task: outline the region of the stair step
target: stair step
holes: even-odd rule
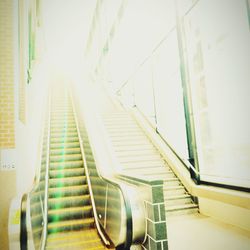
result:
[[[117,151],[117,156],[120,157],[125,157],[138,156],[142,157],[146,155],[150,155],[155,154],[158,152],[155,150],[150,148],[148,149],[141,149],[130,151],[126,151],[126,150],[118,152]]]
[[[166,171],[165,173],[163,172],[164,173],[159,173],[155,171],[155,173],[153,173],[141,171],[141,175],[148,176],[152,177],[152,178],[165,181],[167,179],[171,178],[175,178],[175,174],[174,173],[170,171]]]
[[[78,176],[83,176],[85,171],[84,172],[84,168],[72,168],[74,169],[69,168],[67,169],[63,169],[55,170],[57,169],[51,170],[49,172],[49,177],[52,178],[58,178]]]
[[[63,197],[70,196],[78,196],[86,194],[88,194],[88,187],[85,183],[85,185],[79,185],[71,186],[61,187],[49,188],[49,198]]]
[[[154,155],[148,154],[150,155],[140,155],[124,156],[119,156],[119,158],[120,162],[124,163],[137,162],[143,162],[147,161],[145,162],[152,161],[160,161],[163,159],[158,155]]]
[[[48,211],[48,221],[50,222],[57,221],[61,221],[77,219],[84,218],[89,218],[93,216],[92,212],[92,208],[89,204],[88,206],[72,207],[65,208],[61,209],[52,209]]]
[[[80,154],[63,154],[61,155],[51,155],[50,157],[50,161],[51,163],[54,162],[72,161],[78,160],[82,160],[82,155]]]
[[[131,135],[130,133],[126,133],[124,136],[124,132],[120,131],[120,133],[112,133],[110,132],[108,133],[112,141],[112,142],[129,141],[127,142],[135,140],[139,141],[137,140],[143,141],[147,141],[147,137],[143,134],[133,133],[131,131]]]
[[[74,186],[84,184],[86,184],[86,177],[84,176],[75,176],[77,177],[73,177],[57,178],[49,179],[49,187],[59,187]]]
[[[183,185],[170,186],[166,185],[164,186],[163,184],[163,191],[166,192],[164,191],[168,192],[166,191],[182,190],[186,191]]]
[[[145,142],[148,143],[148,140],[146,139],[144,140],[131,140],[129,141],[125,140],[117,141],[113,141],[112,144],[116,147],[114,148],[123,147],[131,147],[140,146],[144,144]]]
[[[180,186],[182,185],[179,179],[175,177],[170,178],[172,177],[168,178],[164,178],[163,180],[164,186],[176,186],[180,185]]]
[[[154,160],[152,161],[146,161],[130,162],[125,162],[127,163],[123,162],[122,164],[124,168],[132,168],[134,167],[137,168],[152,167],[156,166],[154,167],[164,166],[164,161],[162,160]]]
[[[79,206],[83,206],[90,205],[90,197],[87,193],[87,195],[74,196],[70,197],[63,197],[53,198],[49,198],[48,201],[49,210],[56,209],[66,208],[74,206],[75,207]]]
[[[124,145],[119,145],[118,147],[118,145],[114,148],[115,152],[119,153],[126,152],[131,152],[143,150],[155,150],[155,149],[152,145],[148,144],[144,145],[132,145],[128,146]]]
[[[59,162],[54,162],[50,163],[50,169],[58,169],[56,170],[67,168],[78,168],[83,167],[83,161],[81,160],[77,161],[73,161]]]
[[[135,122],[129,115],[122,113],[124,114],[110,114],[106,116],[103,115],[102,117],[105,123],[109,123],[113,124],[113,122],[117,122],[119,121],[132,124],[135,124]]]
[[[148,165],[148,162],[141,162],[143,163],[131,164],[123,164],[123,169],[126,170],[130,171],[137,170],[145,173],[149,172],[149,173],[153,172],[155,173],[160,173],[164,171],[165,172],[172,172],[169,167],[162,165],[152,164],[150,161]],[[159,172],[158,171],[159,169]]]
[[[102,121],[104,121],[105,126],[115,125],[118,126],[122,125],[124,126],[126,125],[131,126],[135,124],[135,122],[134,121],[130,119],[126,119],[120,120],[112,118],[106,118]]]
[[[168,206],[182,205],[187,204],[193,204],[193,202],[190,195],[186,194],[182,195],[180,195],[168,197],[165,200],[165,205]]]
[[[141,129],[138,125],[134,124],[131,123],[129,126],[111,126],[109,125],[105,126],[108,131],[111,132],[115,132],[119,133],[119,131],[123,132],[138,131],[139,133],[143,133]]]
[[[148,143],[148,139],[143,136],[144,137],[137,137],[133,136],[129,137],[128,135],[124,137],[118,137],[120,138],[116,137],[116,138],[112,136],[110,136],[111,141],[112,145],[116,146],[114,147],[119,147],[121,145],[125,145],[129,146],[136,145],[141,145],[146,144]]]
[[[180,195],[175,195],[167,197],[167,201],[171,200],[175,200],[180,199],[190,198],[190,195],[188,194],[184,194]]]
[[[137,129],[139,128],[137,124],[133,123],[126,124],[124,125],[120,125],[118,128],[116,124],[112,123],[107,123],[107,125],[105,121],[104,120],[105,127],[108,131],[113,130],[130,130]]]
[[[192,203],[190,204],[177,205],[171,206],[165,206],[165,210],[168,214],[168,212],[172,212],[182,210],[194,209],[198,209],[198,206],[195,204]]]
[[[181,185],[177,186],[163,186],[164,197],[166,197],[167,198],[175,195],[179,195],[186,194],[187,192],[183,186]]]
[[[119,156],[119,161],[123,164],[129,165],[130,164],[136,164],[140,165],[138,164],[143,163],[145,162],[155,164],[155,162],[162,163],[163,163],[163,161],[159,156],[147,155],[142,158],[140,157],[128,157],[120,158]]]
[[[48,223],[48,233],[50,234],[59,232],[72,231],[84,229],[93,228],[94,226],[94,218],[88,218],[86,219],[82,219],[57,222],[52,222]]]

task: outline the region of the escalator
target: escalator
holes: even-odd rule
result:
[[[125,184],[121,184],[113,179],[106,179],[99,175],[91,149],[86,130],[84,126],[79,127],[77,121],[76,114],[72,100],[66,87],[54,86],[49,97],[48,107],[43,134],[43,142],[41,145],[41,164],[37,172],[32,190],[28,193],[23,195],[21,207],[21,224],[20,241],[21,249],[115,249],[129,249],[133,242],[143,238],[145,233],[143,228],[140,233],[133,233],[132,224],[139,223],[132,220],[131,201],[125,190],[128,189]],[[142,223],[145,217],[138,218]]]
[[[46,245],[46,249],[66,249],[70,248],[77,249],[106,249],[97,233],[94,222],[93,209],[91,205],[90,196],[85,172],[81,152],[77,130],[71,103],[66,92],[62,96],[54,93],[51,104],[50,145],[49,185],[48,190],[48,233]]]

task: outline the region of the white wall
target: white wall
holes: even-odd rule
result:
[[[250,46],[249,25],[245,0],[196,1],[188,0],[128,0],[123,14],[120,20],[106,55],[101,51],[97,44],[103,44],[109,37],[103,37],[103,33],[100,29],[100,23],[96,22],[95,33],[89,56],[91,60],[90,67],[93,73],[96,68],[101,69],[94,77],[97,81],[106,83],[116,92],[123,84],[127,83],[126,87],[121,91],[121,98],[126,104],[131,106],[135,104],[158,130],[171,147],[179,154],[181,158],[187,159],[188,155],[183,100],[182,96],[183,92],[180,69],[179,50],[177,38],[176,15],[178,11],[180,18],[180,31],[184,46],[184,56],[187,56],[187,83],[191,90],[191,103],[193,110],[189,114],[194,123],[201,180],[245,187],[250,187],[250,131],[250,118],[248,114],[250,85],[250,73],[249,69],[250,61]],[[114,7],[112,1],[106,3],[105,8],[99,10],[99,16],[105,15],[108,5]],[[102,65],[98,66],[99,58],[102,58]]]
[[[204,0],[199,2],[185,17],[186,40],[187,44],[189,59],[190,84],[192,92],[192,99],[194,110],[194,115],[201,179],[209,181],[241,186],[250,187],[250,131],[249,133],[250,121],[249,110],[250,102],[249,96],[250,90],[250,73],[249,69],[250,61],[250,36],[246,5],[246,1],[222,0],[208,2]]]

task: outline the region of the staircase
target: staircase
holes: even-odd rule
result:
[[[198,213],[198,206],[193,201],[188,192],[160,154],[136,122],[126,111],[120,111],[112,114],[104,114],[103,117],[104,125],[118,160],[120,162],[124,172],[129,175],[146,176],[151,176],[164,181],[164,198],[165,202],[166,216],[171,216],[183,214]]]
[[[57,87],[52,96],[51,107],[50,140],[50,152],[48,202],[48,233],[46,245],[46,249],[106,249],[98,235],[95,225],[88,187],[85,174],[79,141],[70,98],[65,90],[60,91]]]

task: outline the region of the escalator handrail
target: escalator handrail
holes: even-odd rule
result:
[[[93,208],[94,217],[96,224],[98,232],[102,239],[106,245],[110,245],[109,241],[103,233],[100,226],[97,213],[93,194],[92,189],[91,183],[89,175],[88,166],[85,154],[85,151],[83,147],[83,143],[82,139],[80,135],[80,131],[78,123],[78,120],[73,100],[71,91],[69,91],[72,105],[75,122],[81,150],[82,155],[85,168],[87,181],[89,188],[90,195],[91,201]],[[127,195],[119,184],[108,179],[104,177],[99,174],[98,170],[97,169],[97,174],[99,178],[113,186],[114,186],[119,189],[122,195],[124,203],[126,214],[126,229],[127,229],[125,242],[123,246],[124,249],[129,249],[132,243],[133,233],[132,212],[130,201]]]
[[[43,223],[42,242],[41,249],[44,250],[46,245],[47,233],[47,227],[48,221],[47,217],[48,213],[48,193],[49,177],[49,173],[50,155],[50,139],[51,121],[51,92],[49,92],[48,114],[47,141],[46,149],[47,147],[46,156],[46,164],[45,183],[45,191],[44,198]]]
[[[26,221],[27,213],[27,194],[24,194],[22,197],[21,201],[21,205],[20,228],[20,249],[22,250],[26,250],[28,249],[27,244],[28,244],[27,237],[27,219]]]
[[[41,165],[42,157],[41,157],[39,162],[39,166],[37,169],[35,174],[33,183],[29,191],[23,194],[21,200],[21,208],[20,229],[20,246],[21,250],[24,250],[28,249],[28,242],[27,223],[27,216],[31,216],[27,214],[27,202],[29,202],[29,194],[30,194],[36,189],[40,182],[41,176]],[[40,156],[42,156],[43,149],[43,145],[44,137],[43,138],[44,133],[45,125],[42,126],[42,131],[41,135],[40,144],[39,148]],[[41,120],[46,120],[46,116],[48,113],[49,117],[48,122],[48,126],[50,126],[50,94],[48,95],[49,101],[48,107],[45,110],[44,119]],[[46,169],[48,169],[48,160],[46,163]],[[45,182],[46,184],[46,180],[45,178]],[[47,152],[48,153],[49,149]],[[47,213],[46,216],[47,218]]]

